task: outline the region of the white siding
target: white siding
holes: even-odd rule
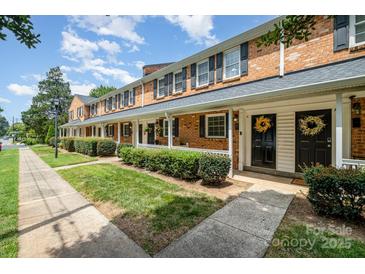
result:
[[[277,170],[281,171],[290,172],[295,172],[295,112],[286,112],[282,113],[278,112],[276,120],[277,120],[276,146],[277,152],[276,154]]]

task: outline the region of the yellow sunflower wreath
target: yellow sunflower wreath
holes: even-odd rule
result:
[[[257,118],[256,117],[255,127],[254,127],[256,131],[260,133],[265,133],[270,127],[271,129],[271,119],[267,117],[261,116]]]
[[[326,125],[323,120],[322,117],[323,116],[307,116],[302,119],[299,119],[299,128],[303,135],[308,136],[314,136],[318,134],[324,129]]]

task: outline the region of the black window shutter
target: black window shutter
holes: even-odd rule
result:
[[[123,135],[124,129],[124,125],[125,124],[121,123],[120,131],[120,135],[123,136],[124,134]]]
[[[186,90],[186,84],[187,68],[185,67],[183,68],[182,69],[182,92],[185,92]]]
[[[334,18],[334,43],[333,48],[334,46],[334,51],[338,51],[340,50],[347,49],[349,46],[349,16],[347,15],[336,15]]]
[[[216,59],[216,81],[217,83],[222,81],[223,77],[223,53],[221,52],[222,53],[218,53]]]
[[[153,82],[153,98],[155,99],[157,96],[157,79],[154,79]]]
[[[248,73],[248,42],[246,42],[240,45],[240,56],[241,62],[240,60],[241,71],[241,75],[244,75]]]
[[[104,101],[104,112],[106,112],[107,102],[106,98]]]
[[[135,100],[136,94],[136,88],[133,88],[133,92],[132,90],[133,94],[133,100],[132,104],[135,105],[135,102],[136,98]]]
[[[165,120],[161,119],[159,121],[159,129],[160,127],[159,136],[162,137],[163,137],[163,125],[164,121]]]
[[[172,95],[173,89],[173,73],[169,73],[168,76],[168,95]]]
[[[214,65],[215,61],[215,55],[209,57],[209,84],[214,84],[214,69],[215,63]]]
[[[121,97],[119,93],[118,96],[118,101],[117,99],[118,103],[119,104],[117,104],[119,109],[120,107],[121,109]]]
[[[111,130],[111,136],[114,136],[114,125],[112,125]]]
[[[194,89],[196,88],[196,63],[192,64],[191,65],[191,88]]]
[[[175,137],[179,137],[179,118],[175,118],[175,130],[174,135]]]
[[[202,138],[206,137],[205,136],[205,115],[202,115],[198,118],[200,118],[199,127],[199,136]]]
[[[226,113],[225,117],[226,121],[226,128],[225,126],[226,132],[226,138],[228,138],[229,123],[229,113]]]

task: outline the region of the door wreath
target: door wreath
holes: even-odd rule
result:
[[[307,116],[302,119],[299,119],[299,128],[302,134],[306,136],[314,136],[320,133],[324,129],[326,125],[323,120],[322,117],[324,116]]]
[[[256,117],[255,127],[254,127],[256,131],[260,133],[264,133],[273,126],[271,124],[271,119],[267,117],[261,116],[257,118]]]

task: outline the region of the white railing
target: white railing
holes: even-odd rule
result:
[[[219,150],[200,148],[196,148],[181,146],[173,146],[170,148],[178,150],[194,151],[208,153],[220,154],[225,155],[229,155],[229,151],[227,150]],[[138,144],[138,147],[147,148],[164,149],[168,149],[168,146],[166,145],[162,145],[144,144]]]
[[[343,159],[342,162],[343,167],[351,169],[355,169],[363,167],[365,167],[365,160],[349,159]]]

